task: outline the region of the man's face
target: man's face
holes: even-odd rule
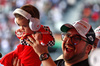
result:
[[[97,45],[99,40],[100,39],[96,38],[95,39],[92,50],[96,49],[97,47]]]
[[[65,37],[63,42],[62,43],[62,48],[64,60],[68,62],[68,63],[72,63],[83,58],[85,56],[86,46],[86,42],[82,40],[81,40],[77,43],[77,40],[76,43],[78,44],[75,45],[72,43],[76,41],[74,41],[72,42],[71,38]],[[69,34],[66,36],[74,37],[72,36],[79,35],[79,33],[74,29],[70,29],[66,34]],[[80,35],[81,39],[87,40],[81,36]],[[78,39],[76,38],[75,38],[76,40]]]

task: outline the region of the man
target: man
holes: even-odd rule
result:
[[[92,48],[92,46],[95,40],[95,34],[91,26],[91,25],[84,21],[77,21],[79,22],[75,22],[73,25],[69,24],[65,24],[62,26],[61,27],[61,31],[65,33],[62,33],[62,42],[63,40],[62,44],[63,58],[64,59],[56,60],[54,63],[53,61],[49,54],[47,47],[46,45],[45,47],[40,45],[39,40],[36,38],[34,38],[34,39],[29,36],[28,35],[28,39],[31,41],[26,40],[26,42],[30,44],[33,48],[40,58],[40,59],[42,62],[43,66],[89,66],[88,61],[88,55]],[[34,33],[33,36],[35,36]]]
[[[94,44],[92,46],[92,51],[94,51],[97,47],[99,40],[98,38],[95,38]],[[62,54],[55,60],[63,59],[63,54]],[[95,34],[96,34],[96,33],[95,32]]]
[[[65,63],[65,66],[69,65],[72,66],[89,66],[88,61],[88,55],[92,48],[92,44],[94,43],[95,39],[95,34],[91,26],[92,25],[90,25],[84,21],[79,21],[75,23],[73,24],[75,25],[66,24],[61,27],[61,31],[64,32],[67,32],[64,34],[63,32],[62,36],[63,43],[62,44],[63,56],[64,60],[60,59],[62,60],[58,60],[56,61],[58,66],[60,66],[58,65],[64,66]]]

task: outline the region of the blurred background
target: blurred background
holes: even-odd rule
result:
[[[0,52],[1,52],[3,56],[9,52],[14,50],[17,46],[19,43],[19,41],[15,34],[15,30],[19,27],[16,25],[15,26],[14,19],[14,15],[12,13],[15,9],[20,7],[24,5],[25,4],[31,4],[35,6],[39,9],[41,15],[40,19],[41,23],[42,24],[46,26],[49,26],[51,30],[52,31],[55,38],[56,44],[55,42],[55,46],[51,47],[48,48],[51,56],[53,59],[54,61],[61,53],[62,55],[61,45],[62,43],[60,33],[61,35],[60,29],[61,25],[67,23],[72,23],[81,19],[86,21],[92,25],[94,29],[100,25],[100,0],[91,0],[93,1],[89,0],[0,0]]]

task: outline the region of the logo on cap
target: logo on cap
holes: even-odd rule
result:
[[[94,40],[92,36],[88,36],[88,37],[92,42]]]

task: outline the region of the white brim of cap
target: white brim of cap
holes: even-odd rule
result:
[[[70,29],[74,28],[79,34],[85,38],[87,37],[79,30],[78,29],[78,28],[70,24],[65,24],[63,25],[62,25],[60,29],[62,32],[66,32]]]

